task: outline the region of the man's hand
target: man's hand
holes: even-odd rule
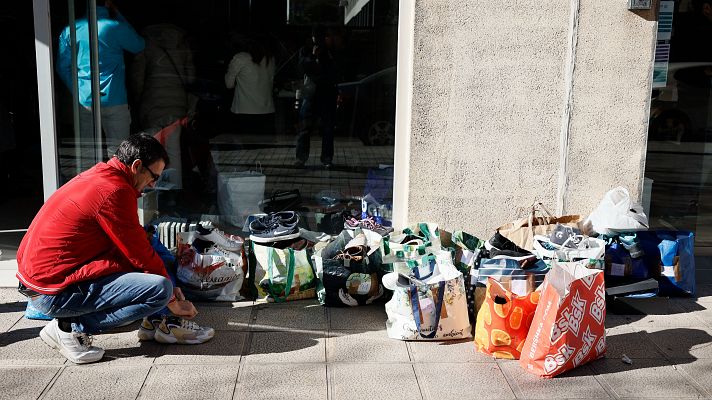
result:
[[[175,297],[175,301],[170,302],[167,306],[170,311],[175,315],[187,319],[191,319],[195,317],[198,313],[195,307],[191,302],[186,300],[180,288],[175,287],[173,293]]]
[[[175,315],[187,319],[191,319],[195,317],[198,313],[196,309],[193,304],[189,301],[185,300],[177,300],[172,302],[167,305],[168,309]]]

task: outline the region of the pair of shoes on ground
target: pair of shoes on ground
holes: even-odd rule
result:
[[[139,340],[144,341],[154,340],[160,343],[169,344],[199,344],[207,342],[214,337],[214,329],[209,327],[202,327],[192,321],[176,316],[152,316],[144,318],[137,333]]]
[[[160,343],[181,344],[197,344],[206,342],[214,337],[214,329],[207,327],[201,327],[191,321],[172,316],[159,318],[144,318],[138,332],[139,340],[155,340]],[[96,362],[102,359],[104,355],[104,349],[92,345],[93,341],[92,335],[78,332],[66,332],[59,328],[58,319],[52,319],[40,332],[40,338],[48,345],[57,350],[70,361],[76,364],[84,364]]]
[[[518,261],[522,267],[535,263],[537,259],[536,255],[518,246],[510,240],[498,232],[496,232],[492,238],[485,242],[485,248],[489,253],[489,258],[494,259],[512,259]]]
[[[270,213],[251,222],[249,227],[250,231],[250,238],[253,242],[260,243],[270,243],[278,241],[298,238],[300,236],[298,224],[299,222],[299,215],[293,211],[284,211],[280,212]]]

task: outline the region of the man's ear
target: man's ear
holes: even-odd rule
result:
[[[137,174],[139,171],[142,165],[142,161],[139,159],[135,159],[130,166],[131,171],[135,174]]]

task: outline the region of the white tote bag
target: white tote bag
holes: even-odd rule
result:
[[[389,338],[404,340],[454,340],[472,337],[472,333],[468,315],[466,295],[463,274],[453,265],[450,251],[440,251],[433,255],[426,256],[408,275],[397,272],[392,272],[384,276],[383,283],[385,287],[394,291],[392,299],[385,305],[388,318],[386,325]]]
[[[235,226],[241,226],[247,217],[252,214],[256,214],[261,212],[259,204],[264,198],[266,176],[262,173],[257,171],[243,171],[241,172],[222,172],[218,174],[218,205],[221,215],[225,216],[225,222]]]

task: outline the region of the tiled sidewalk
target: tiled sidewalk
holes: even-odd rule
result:
[[[539,399],[581,398],[712,398],[712,285],[699,285],[700,299],[651,299],[625,302],[647,315],[608,315],[608,356],[557,378],[544,380],[527,373],[514,361],[497,361],[475,352],[472,342],[446,343],[401,342],[387,338],[384,323],[386,317],[382,305],[349,309],[323,308],[314,301],[303,301],[281,305],[247,302],[229,304],[200,304],[197,322],[215,327],[217,333],[213,341],[197,346],[164,345],[138,342],[135,332],[137,323],[116,333],[96,336],[95,343],[107,349],[105,359],[97,364],[82,366],[73,365],[38,339],[38,332],[45,323],[23,319],[25,300],[12,289],[0,289],[0,365],[0,398],[5,399],[183,399],[425,399],[516,398]],[[621,362],[622,353],[634,360],[632,366]]]

